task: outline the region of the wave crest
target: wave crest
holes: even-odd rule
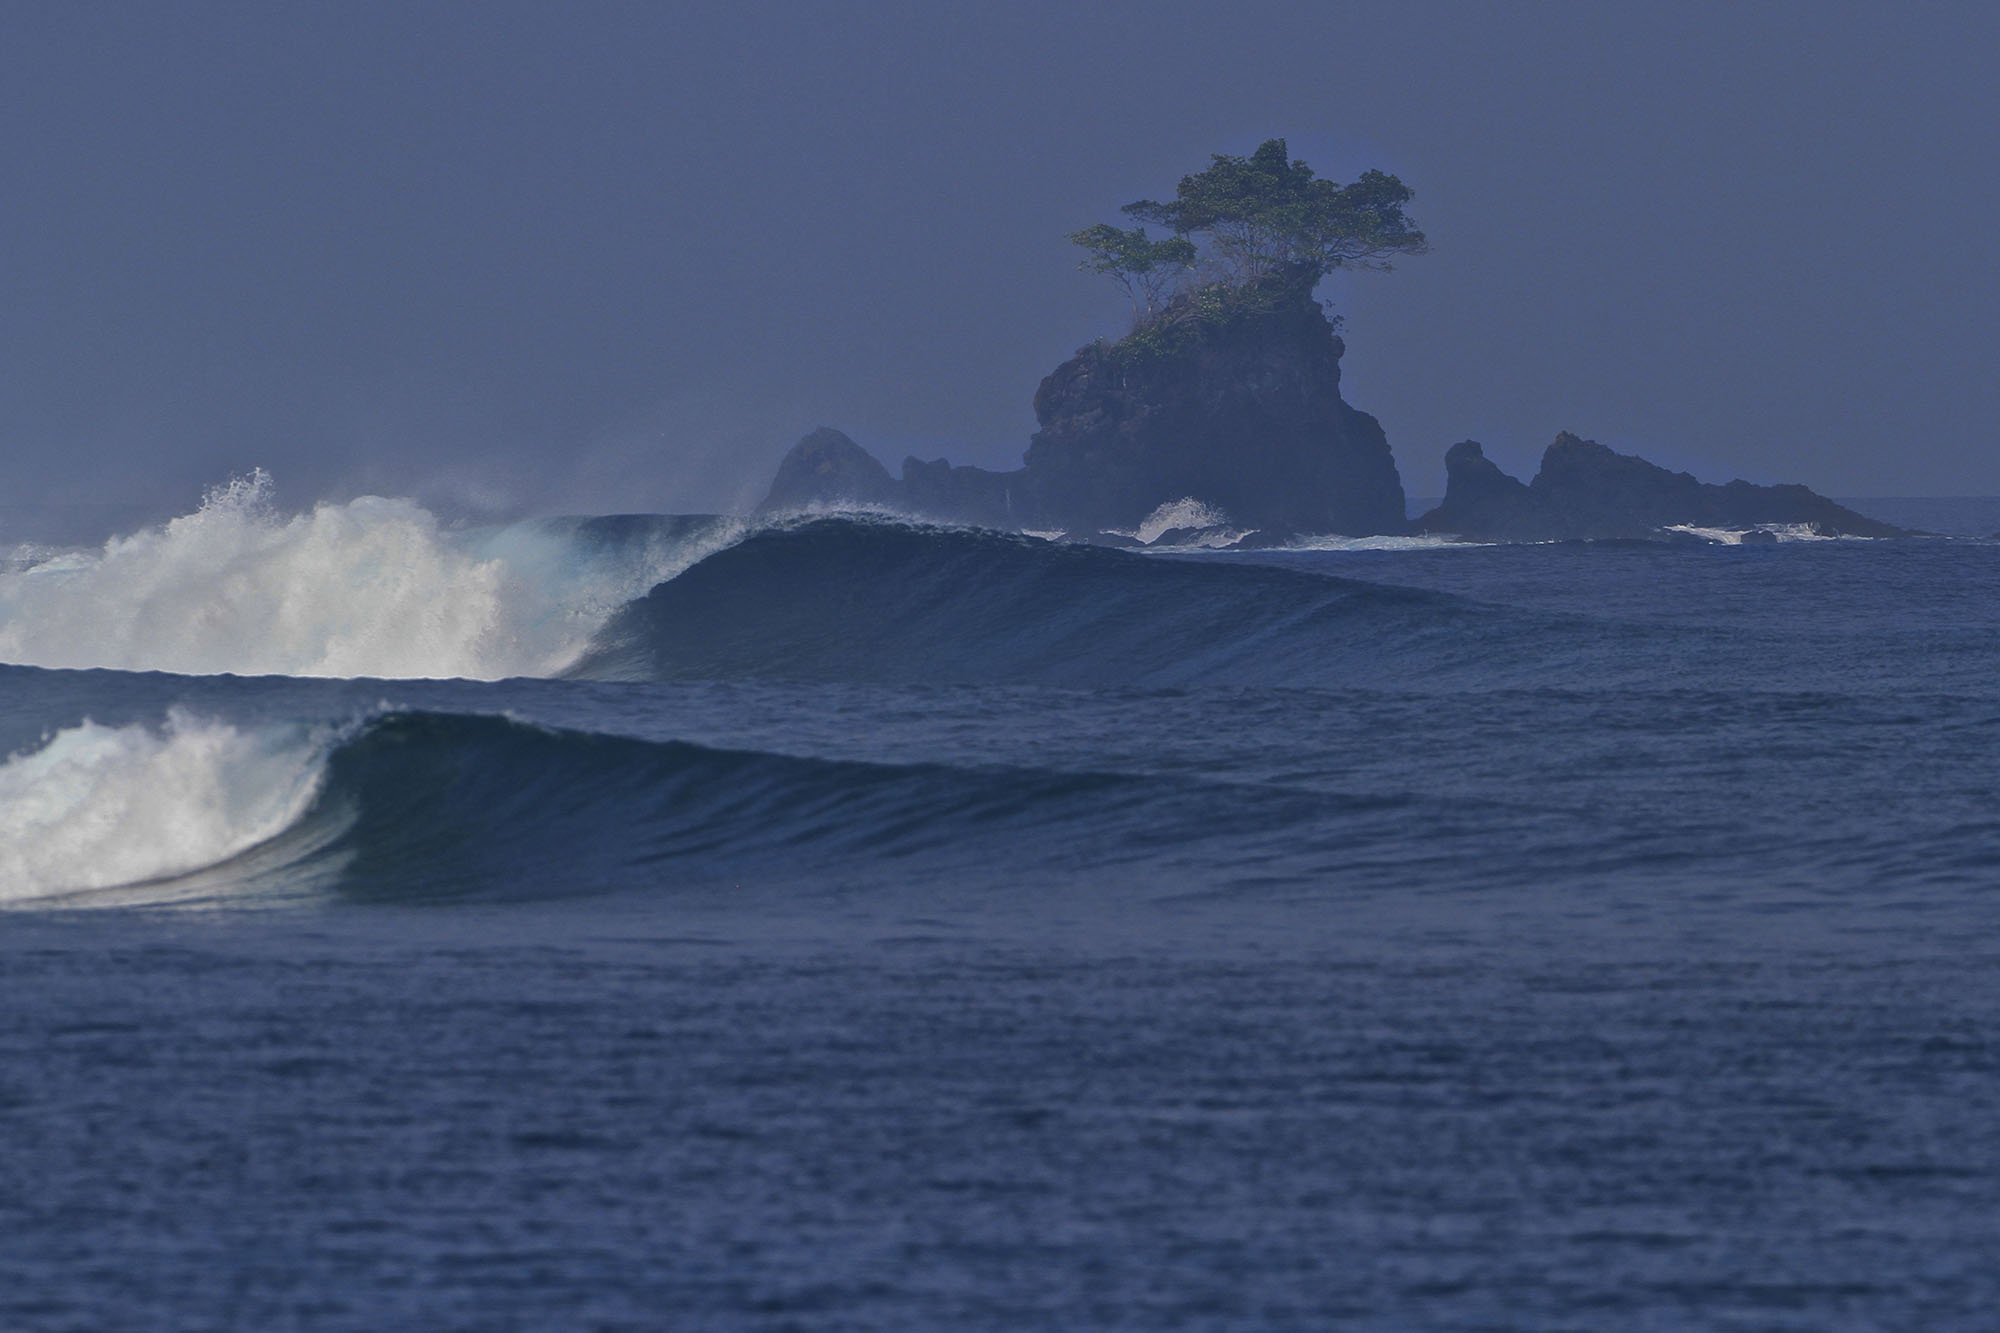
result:
[[[300,820],[321,792],[325,761],[335,737],[331,729],[289,725],[245,730],[175,709],[159,731],[143,726],[108,727],[89,722],[57,732],[41,748],[0,763],[0,902],[16,903],[177,877],[221,863],[275,837]]]
[[[453,531],[413,500],[364,497],[287,516],[273,508],[271,479],[261,469],[211,490],[198,510],[159,527],[110,541],[99,551],[64,555],[0,575],[0,660],[41,667],[159,670],[191,674],[496,678],[554,675],[580,653],[597,627],[621,604],[735,535],[736,527],[717,520],[674,541],[580,541],[576,528],[538,520],[494,530]]]

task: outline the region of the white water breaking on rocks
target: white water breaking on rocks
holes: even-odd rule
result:
[[[1146,544],[1156,543],[1162,535],[1174,530],[1223,528],[1232,522],[1227,514],[1193,497],[1185,497],[1179,500],[1163,503],[1154,509],[1131,535]]]

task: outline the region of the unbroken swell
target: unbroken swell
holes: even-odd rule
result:
[[[1426,670],[1450,669],[1474,654],[1499,652],[1532,627],[1457,597],[1251,564],[1170,559],[1000,534],[837,519],[762,531],[701,561],[613,615],[570,674],[587,678],[645,680],[756,678],[894,683],[939,682],[1101,687],[1213,684],[1334,685],[1389,678],[1421,660]]]
[[[552,729],[489,716],[398,711],[335,732],[289,726],[243,729],[176,715],[164,729],[84,727],[0,768],[0,788],[60,781],[60,809],[15,802],[0,829],[0,880],[12,905],[124,905],[321,898],[401,901],[547,899],[627,889],[660,891],[836,873],[853,876],[976,867],[1005,881],[1140,858],[1174,842],[1259,860],[1261,841],[1331,817],[1338,821],[1400,807],[1404,801],[1098,772],[843,761]],[[185,831],[170,843],[131,822],[136,801],[156,824]]]

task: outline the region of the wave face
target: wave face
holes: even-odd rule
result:
[[[1034,684],[1079,687],[1227,684],[1343,684],[1392,674],[1420,658],[1432,671],[1465,664],[1475,650],[1484,663],[1539,627],[1458,597],[1260,565],[1166,558],[982,532],[826,519],[761,532],[712,555],[613,616],[571,672],[582,677],[635,680],[762,678],[896,683],[927,682]]]
[[[1787,568],[1760,577],[1659,544],[1568,552],[1498,547],[1488,559],[1425,563],[1410,539],[1381,539],[1339,570],[1384,568],[1377,557],[1403,555],[1395,576],[1428,583],[1423,589],[1338,576],[1308,549],[1243,556],[1137,553],[881,519],[823,516],[756,529],[715,515],[549,518],[469,529],[446,525],[414,502],[370,497],[287,515],[271,507],[268,479],[259,474],[212,493],[197,512],[89,551],[36,552],[0,569],[0,661],[35,667],[350,678],[577,678],[625,681],[749,680],[878,684],[998,684],[1079,688],[1476,686],[1657,680],[1687,661],[1797,680],[1818,649],[1762,619],[1675,616],[1673,600],[1650,595],[1659,577],[1697,584],[1702,606],[1777,582],[1788,597],[1806,596],[1851,543],[1797,542]],[[1881,562],[1925,562],[1926,554],[1897,547]]]
[[[1996,565],[1989,546],[1811,543],[1790,548],[1509,548],[1372,562],[1464,587],[1468,595],[1414,591],[1226,558],[1163,558],[971,533],[824,520],[755,534],[707,557],[616,614],[580,666],[665,677],[669,683],[314,681],[0,669],[0,748],[28,747],[0,765],[0,900],[123,902],[345,897],[537,897],[688,885],[903,886],[1006,900],[1019,884],[1228,892],[1243,882],[1415,888],[1532,885],[1754,885],[1818,894],[1891,883],[1944,892],[1992,886]],[[634,519],[493,531],[481,539],[621,553],[639,578],[660,525]],[[1001,688],[932,689],[953,681],[999,682]]]
[[[197,512],[89,551],[48,558],[0,572],[0,661],[47,667],[156,670],[193,674],[496,678],[555,674],[575,658],[615,608],[736,535],[738,526],[722,519],[650,520],[642,527],[616,520],[538,520],[495,529],[451,530],[413,501],[367,497],[287,516],[272,508],[270,478],[260,471],[211,492]]]
[[[853,876],[946,873],[959,883],[1005,874],[1143,861],[1174,843],[1255,842],[1327,814],[1396,807],[1400,802],[1111,773],[833,760],[551,729],[492,716],[401,711],[342,728],[289,725],[244,729],[173,713],[164,728],[77,726],[0,769],[0,902],[15,906],[117,906],[339,898],[375,901],[552,899],[623,889],[664,889],[823,874],[836,867]]]
[[[454,528],[410,500],[367,497],[289,515],[272,507],[270,479],[260,472],[209,493],[199,511],[88,551],[34,552],[0,569],[0,662],[46,668],[348,678],[766,679],[887,683],[995,683],[1075,687],[1362,684],[1474,669],[1489,674],[1545,657],[1557,625],[1443,592],[1412,590],[1226,558],[1170,558],[879,518],[818,517],[755,530],[728,517],[639,515],[537,519],[500,526]]]

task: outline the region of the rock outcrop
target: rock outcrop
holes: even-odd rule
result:
[[[1001,473],[970,466],[954,466],[942,459],[926,462],[913,457],[905,459],[900,480],[845,433],[821,426],[803,438],[783,457],[769,491],[755,512],[762,514],[811,509],[888,509],[917,516],[1003,529],[1027,527],[1033,515],[1018,499],[1021,472]]]
[[[908,457],[899,479],[846,435],[823,426],[802,439],[784,459],[760,512],[827,507],[880,507],[939,521],[1005,529],[1059,530],[1077,539],[1130,545],[1141,528],[1160,545],[1268,545],[1301,533],[1437,533],[1484,541],[1674,538],[1676,529],[1763,531],[1792,525],[1835,536],[1891,537],[1905,530],[1851,511],[1800,485],[1708,484],[1565,432],[1550,445],[1530,483],[1506,475],[1469,439],[1448,450],[1446,498],[1414,523],[1405,520],[1401,481],[1381,426],[1340,396],[1342,342],[1299,277],[1278,275],[1244,288],[1206,287],[1181,297],[1121,341],[1088,345],[1042,380],[1033,401],[1039,425],[1020,469],[1008,473]]]
[[[1565,432],[1546,449],[1537,475],[1526,485],[1502,472],[1473,440],[1459,443],[1446,452],[1447,490],[1443,503],[1414,522],[1415,530],[1489,541],[1654,538],[1673,528],[1746,529],[1804,525],[1823,535],[1882,537],[1907,535],[1904,530],[1851,511],[1801,485],[1759,486],[1740,480],[1723,485],[1708,484]]]
[[[1021,471],[1002,473],[967,465],[955,466],[940,458],[927,463],[911,456],[903,462],[901,490],[903,507],[914,514],[997,529],[1016,529],[1032,525],[1036,515],[1028,501]]]
[[[1236,290],[1203,289],[1179,300],[1120,342],[1088,345],[1043,380],[1034,399],[1039,426],[1019,470],[1005,473],[910,458],[899,481],[845,436],[823,428],[802,440],[785,459],[762,510],[845,504],[888,505],[925,517],[1005,528],[1061,529],[1081,536],[1136,529],[1163,504],[1199,500],[1242,529],[1363,535],[1403,531],[1406,525],[1401,480],[1379,423],[1340,397],[1342,343],[1307,287],[1294,276]]]
[[[817,506],[840,507],[901,507],[903,490],[880,462],[840,431],[821,426],[800,440],[781,462],[768,494],[758,507],[759,514]]]
[[[1276,277],[1261,285],[1230,293],[1196,292],[1118,343],[1087,346],[1043,380],[1034,399],[1039,428],[1027,450],[1025,473],[1043,523],[1068,529],[1134,529],[1160,505],[1191,497],[1223,512],[1239,527],[1359,535],[1401,531],[1405,525],[1403,488],[1386,439],[1376,419],[1347,405],[1339,391],[1344,348],[1306,284]]]

